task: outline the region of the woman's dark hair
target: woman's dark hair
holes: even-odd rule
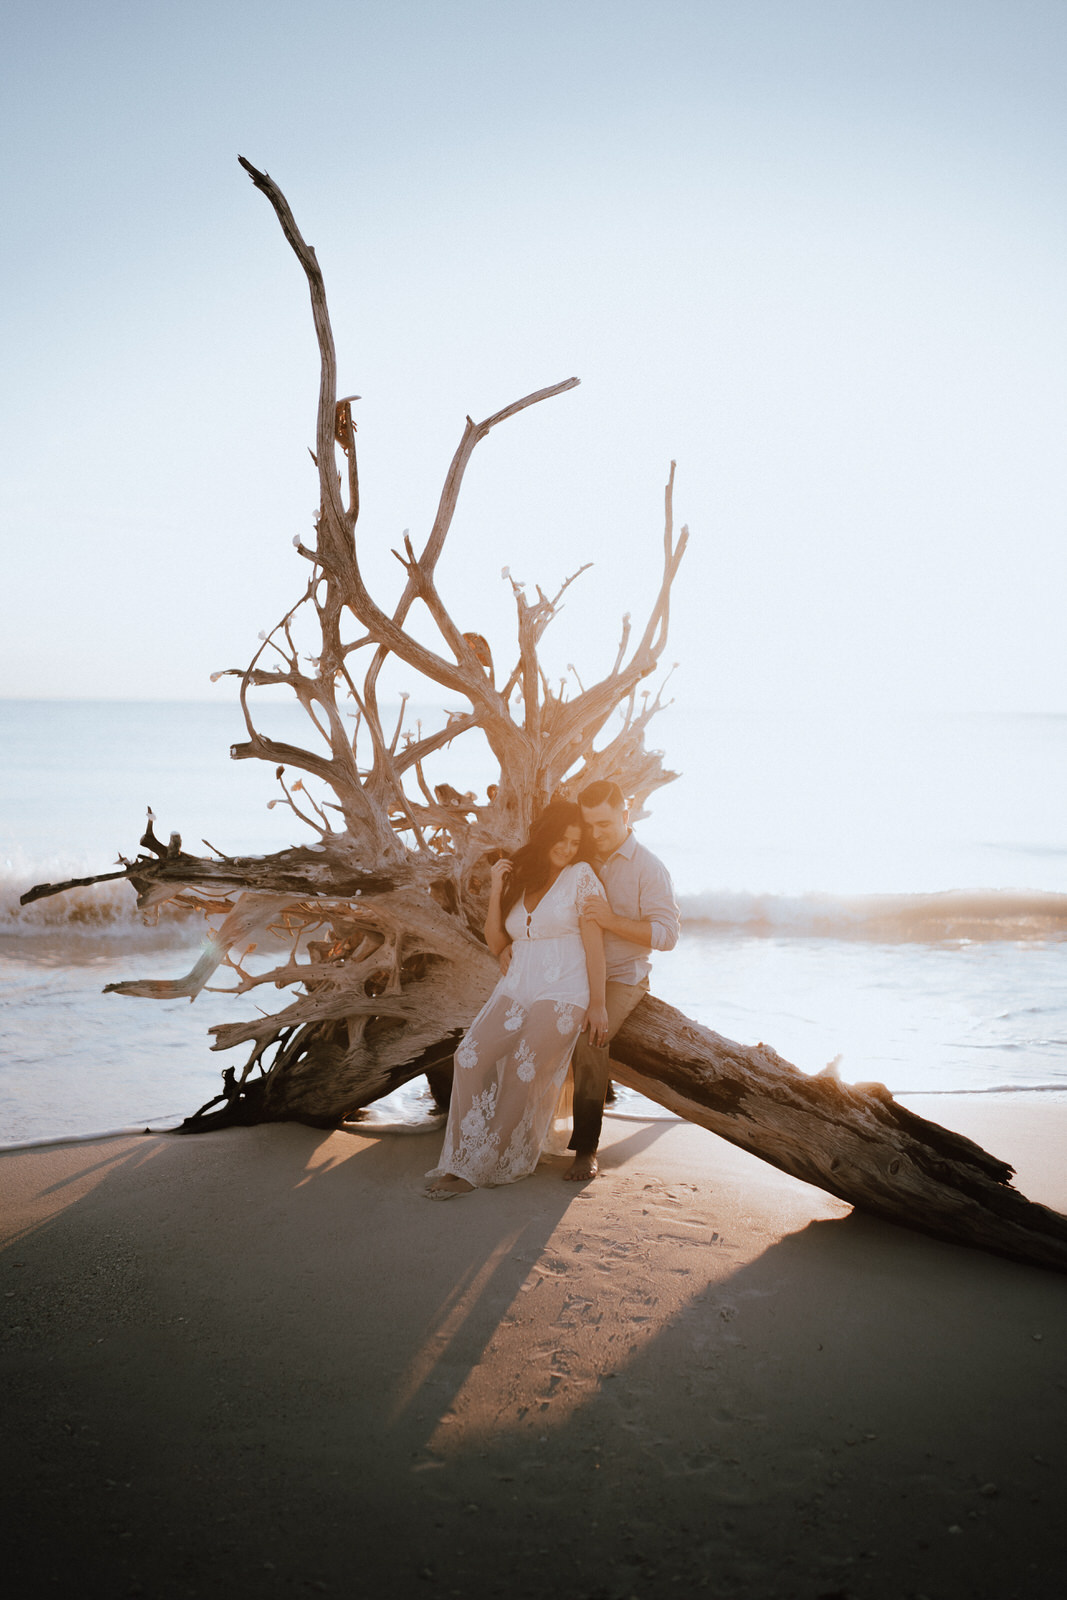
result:
[[[544,886],[550,874],[548,854],[553,845],[562,839],[567,829],[573,826],[582,827],[582,814],[578,804],[564,800],[552,800],[532,824],[528,841],[512,855],[512,869],[505,882],[501,898],[501,914],[504,919],[516,901],[529,889],[537,890]],[[578,859],[582,858],[584,852],[580,850]]]

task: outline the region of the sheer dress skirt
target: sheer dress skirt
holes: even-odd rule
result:
[[[498,988],[475,1019],[457,1051],[449,1117],[439,1164],[428,1177],[454,1173],[480,1188],[515,1182],[533,1172],[551,1127],[585,1011],[585,1005],[549,997],[528,1001]]]
[[[590,866],[576,862],[562,871],[531,913],[520,899],[510,909],[504,926],[512,944],[512,959],[507,972],[473,1022],[456,1053],[452,1098],[440,1162],[429,1177],[452,1173],[480,1188],[512,1182],[531,1174],[551,1132],[553,1150],[563,1151],[570,1132],[553,1126],[572,1054],[589,1002],[589,983],[579,921],[590,900],[604,893]]]

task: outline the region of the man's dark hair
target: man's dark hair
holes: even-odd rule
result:
[[[578,804],[584,807],[591,808],[606,804],[614,809],[625,810],[625,799],[618,785],[609,780],[598,780],[591,784],[578,795]]]

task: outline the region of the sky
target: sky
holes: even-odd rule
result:
[[[361,554],[372,590],[387,604],[402,580],[391,548],[426,534],[462,423],[574,373],[582,386],[504,424],[476,451],[439,577],[454,616],[507,657],[512,603],[500,569],[550,590],[588,560],[545,644],[549,667],[593,679],[610,665],[624,611],[641,620],[658,578],[665,474],[676,458],[675,518],[692,529],[665,656],[679,703],[720,708],[1067,712],[1065,593],[1067,8],[1058,0],[612,0],[345,0],[83,3],[9,9],[0,61],[2,395],[0,422],[0,695],[11,698],[229,699],[210,673],[245,661],[306,581],[292,538],[312,536],[317,358],[304,279],[268,205],[237,164],[239,152],[277,179],[324,268],[344,393],[360,393]]]

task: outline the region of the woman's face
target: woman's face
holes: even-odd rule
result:
[[[567,827],[562,836],[548,850],[548,861],[553,869],[560,870],[573,862],[577,857],[581,841],[581,830],[576,824]]]

